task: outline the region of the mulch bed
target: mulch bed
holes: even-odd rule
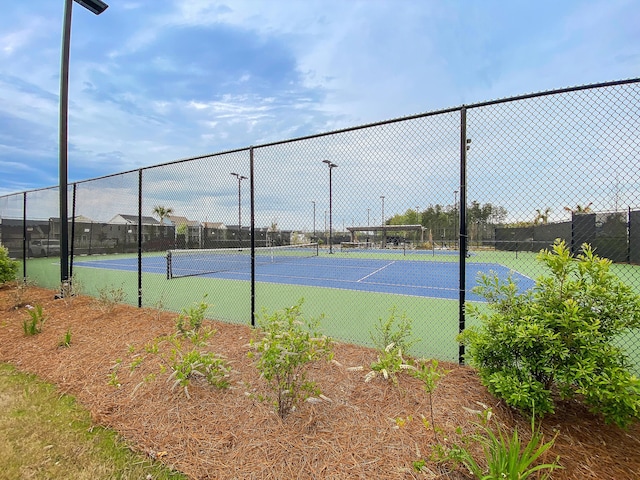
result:
[[[464,468],[428,462],[421,472],[414,471],[413,462],[428,455],[435,440],[432,430],[424,427],[422,417],[429,418],[429,399],[419,381],[401,374],[398,387],[381,379],[363,382],[369,366],[376,358],[375,350],[336,342],[334,362],[313,364],[309,376],[317,383],[326,399],[316,403],[303,403],[283,421],[271,404],[256,399],[269,393],[248,354],[251,328],[211,321],[217,333],[210,339],[207,349],[225,357],[232,364],[231,389],[221,391],[198,381],[190,383],[189,399],[181,388],[172,390],[168,371],[162,369],[170,355],[170,344],[161,342],[158,354],[150,348],[156,338],[174,333],[176,314],[120,305],[107,314],[101,311],[95,299],[83,296],[54,301],[54,291],[31,287],[17,300],[15,287],[0,287],[0,359],[58,385],[60,391],[74,395],[99,424],[116,429],[131,447],[196,479],[254,479],[439,478],[470,479]],[[637,423],[627,431],[607,425],[576,402],[560,402],[557,414],[544,418],[543,427],[547,439],[559,434],[547,462],[559,456],[563,469],[554,471],[552,479],[640,479],[640,427]],[[439,366],[449,371],[440,381],[433,396],[435,422],[442,431],[440,441],[449,444],[457,438],[456,428],[472,433],[477,418],[471,411],[488,405],[499,422],[510,429],[517,427],[525,440],[530,429],[529,421],[486,392],[472,369],[442,362]],[[28,316],[24,306],[16,307],[16,303],[42,305],[47,319],[41,334],[26,337],[21,324]],[[69,328],[73,336],[70,348],[57,346]],[[348,368],[363,366],[362,372]]]

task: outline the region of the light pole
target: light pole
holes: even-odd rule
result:
[[[60,270],[61,290],[60,297],[64,297],[65,291],[69,293],[69,244],[67,192],[68,188],[68,87],[72,7],[72,0],[65,0],[63,27],[60,88],[59,125],[59,206],[60,228]],[[98,15],[108,8],[108,5],[100,0],[74,0],[93,13]]]
[[[329,245],[330,249],[329,254],[333,253],[332,246],[332,172],[333,168],[337,168],[339,165],[335,164],[328,160],[323,160],[322,162],[328,165],[329,171]]]
[[[386,240],[386,231],[384,227],[385,227],[384,206],[384,201],[385,197],[384,195],[380,196],[380,197],[382,201],[382,211],[381,222],[383,231],[382,244],[382,248],[385,248]]]
[[[370,208],[367,208],[367,225],[369,228],[370,224]],[[369,236],[370,232],[368,230],[367,233],[367,247],[369,243]]]
[[[242,246],[241,241],[242,241],[241,236],[241,181],[248,178],[237,173],[231,172],[231,175],[236,177],[238,181],[238,239],[240,243],[240,246]]]
[[[317,237],[316,236],[316,203],[315,201],[311,201],[311,202],[313,205],[313,238]]]
[[[457,234],[456,230],[458,229],[458,217],[457,198],[458,190],[455,190],[454,193],[454,243],[457,248]]]
[[[416,206],[416,220],[418,225],[420,225],[420,221],[419,206]],[[416,231],[416,245],[418,242],[418,231]],[[422,235],[421,236],[422,238]]]

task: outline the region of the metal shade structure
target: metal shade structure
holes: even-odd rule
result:
[[[69,292],[69,244],[67,192],[68,188],[68,88],[70,45],[72,10],[73,0],[65,0],[63,27],[62,52],[61,65],[60,94],[59,139],[59,207],[60,229],[60,275],[61,287],[60,298]],[[100,0],[74,0],[79,4],[93,13],[98,15],[108,8],[108,5]]]

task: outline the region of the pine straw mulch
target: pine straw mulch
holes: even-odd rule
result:
[[[318,383],[327,399],[319,403],[304,403],[282,422],[270,404],[257,401],[255,396],[268,393],[247,353],[251,331],[249,327],[212,322],[217,332],[210,340],[210,349],[233,362],[232,388],[223,392],[194,381],[189,388],[190,399],[178,388],[172,392],[167,372],[161,373],[162,358],[169,358],[169,345],[161,344],[160,353],[150,353],[144,348],[157,338],[174,332],[176,314],[121,305],[109,314],[102,313],[92,298],[81,296],[68,300],[54,300],[54,292],[30,286],[22,303],[42,304],[47,320],[42,333],[28,338],[23,334],[22,323],[28,316],[24,307],[16,308],[15,287],[0,287],[0,359],[58,385],[61,391],[75,396],[90,412],[95,422],[116,429],[132,448],[159,460],[195,479],[224,479],[469,478],[462,466],[455,468],[428,462],[422,472],[413,471],[412,462],[427,455],[434,440],[432,432],[424,427],[421,416],[429,417],[428,398],[419,382],[403,374],[398,387],[377,378],[367,384],[362,380],[367,371],[351,371],[348,367],[367,366],[377,358],[373,350],[340,342],[335,345],[335,362],[313,365],[309,376]],[[555,470],[553,479],[640,479],[640,425],[634,425],[627,432],[606,424],[575,402],[563,402],[555,415],[545,418],[543,426],[547,439],[558,433],[556,443],[546,461],[559,456],[563,470]],[[433,396],[436,423],[444,432],[440,439],[451,443],[457,426],[470,433],[477,418],[464,408],[478,410],[481,403],[491,407],[496,418],[510,429],[517,426],[526,439],[529,422],[487,393],[472,369],[452,364],[440,364],[450,372],[441,379]],[[61,348],[57,345],[69,328],[73,334],[70,348]],[[121,387],[110,384],[114,370]]]

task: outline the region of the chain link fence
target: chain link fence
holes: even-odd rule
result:
[[[73,184],[69,188],[71,273],[75,287],[93,296],[108,288],[122,288],[131,304],[177,311],[205,298],[212,305],[209,316],[228,322],[252,324],[262,309],[281,309],[303,299],[303,311],[310,316],[322,316],[323,331],[338,339],[367,345],[377,320],[404,315],[412,319],[414,335],[421,339],[412,353],[458,362],[463,352],[454,338],[471,321],[465,317],[465,301],[482,301],[471,291],[479,274],[493,272],[504,278],[512,274],[524,290],[542,272],[534,255],[560,237],[576,252],[585,241],[596,248],[596,253],[614,260],[613,271],[640,293],[640,138],[640,79],[530,95],[450,109],[314,136],[273,143],[155,166]],[[23,263],[23,274],[44,287],[60,288],[58,189],[50,188],[0,197],[0,242]],[[631,335],[619,340],[640,371],[640,338]]]

